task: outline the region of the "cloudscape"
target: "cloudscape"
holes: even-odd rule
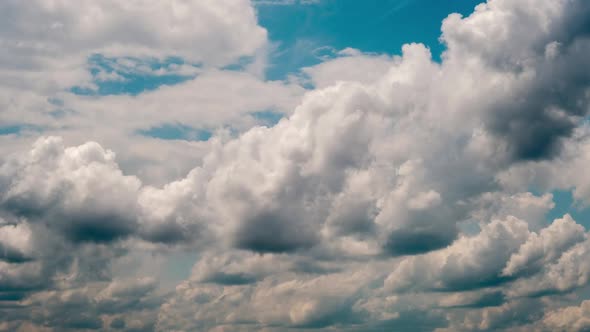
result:
[[[586,0],[482,0],[439,1],[417,0],[131,0],[0,0],[0,331],[266,331],[590,331],[590,323],[590,35],[590,2]]]

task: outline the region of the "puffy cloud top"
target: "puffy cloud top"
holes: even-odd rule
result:
[[[590,24],[590,6],[584,0],[488,0],[467,17],[452,14],[443,22],[441,39],[448,47],[440,63],[433,61],[429,50],[422,44],[405,44],[399,57],[371,56],[348,49],[342,57],[304,70],[317,87],[306,93],[297,107],[274,126],[254,126],[242,131],[220,130],[206,143],[202,157],[186,176],[156,187],[127,172],[111,151],[92,141],[68,147],[60,137],[39,138],[28,151],[5,156],[0,168],[0,273],[0,300],[23,307],[0,309],[10,317],[0,330],[42,326],[79,330],[108,329],[179,331],[232,331],[306,329],[383,331],[395,329],[420,331],[586,329],[586,304],[572,294],[587,291],[590,280],[589,240],[582,221],[568,214],[547,222],[546,214],[558,204],[551,192],[557,189],[572,190],[575,201],[588,198],[584,165],[590,156],[587,121],[590,93]],[[266,42],[264,30],[257,26],[253,9],[247,1],[99,2],[84,1],[71,5],[58,1],[41,1],[29,8],[10,0],[0,7],[22,20],[6,20],[0,34],[10,53],[36,54],[17,59],[0,60],[1,68],[31,67],[57,55],[95,52],[146,56],[179,55],[192,61],[219,66],[253,54]],[[166,257],[162,270],[186,263],[177,255],[183,250],[192,253],[196,262],[188,278],[164,292],[153,277],[128,280],[114,275],[153,273],[157,254]],[[60,323],[55,318],[74,307],[88,309],[85,313]],[[263,91],[294,91],[275,81]],[[39,303],[50,303],[49,310],[37,310]],[[253,97],[250,105],[269,105]],[[38,16],[39,26],[24,25]],[[236,78],[222,70],[213,75]],[[163,89],[149,96],[168,96]],[[147,252],[153,256],[135,264]]]

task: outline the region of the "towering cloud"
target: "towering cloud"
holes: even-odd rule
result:
[[[341,57],[304,70],[319,88],[307,92],[293,112],[273,126],[255,126],[233,136],[221,131],[211,138],[201,162],[183,178],[158,187],[125,172],[111,151],[94,142],[68,147],[57,137],[39,138],[28,151],[6,156],[0,168],[0,303],[0,315],[7,317],[0,330],[27,328],[187,331],[272,331],[317,329],[351,331],[416,330],[584,330],[587,303],[573,296],[573,290],[587,290],[590,281],[589,242],[583,221],[566,214],[548,222],[544,217],[555,205],[551,190],[572,189],[575,200],[588,200],[584,166],[589,146],[587,118],[590,103],[590,4],[584,0],[488,0],[465,19],[454,13],[442,22],[442,40],[447,46],[440,63],[433,61],[429,50],[422,44],[405,44],[399,57],[364,55],[348,49]],[[3,6],[25,21],[39,16],[48,27],[45,46],[30,38],[37,36],[18,21],[8,21],[0,34],[13,52],[20,50],[18,41],[44,52],[96,50],[127,54],[174,55],[214,65],[227,64],[238,57],[252,55],[265,43],[265,32],[255,24],[253,9],[244,1],[178,2],[166,6],[134,1],[127,5],[83,2],[73,7],[52,0],[29,8],[10,1]],[[122,264],[137,250],[185,250],[199,253],[191,275],[168,294],[160,292],[154,278],[131,280],[115,277],[112,271],[129,274]],[[68,48],[54,30],[86,32]],[[356,63],[375,70],[366,75],[349,67]],[[206,33],[205,26],[221,31],[215,36]],[[147,40],[137,37],[156,28]],[[52,26],[58,16],[64,24]],[[101,22],[101,30],[88,28]]]

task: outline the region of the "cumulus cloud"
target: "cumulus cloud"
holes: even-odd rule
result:
[[[484,66],[490,68],[507,80],[501,83],[506,90],[502,93],[506,98],[495,98],[491,104],[483,104],[482,110],[488,108],[484,120],[489,131],[502,140],[508,152],[516,159],[537,159],[549,157],[559,152],[563,138],[569,136],[576,126],[576,120],[587,112],[588,104],[587,86],[589,78],[576,69],[587,65],[588,35],[585,27],[589,9],[587,4],[565,1],[538,3],[535,11],[529,10],[532,3],[509,1],[492,1],[477,7],[475,13],[463,20],[459,15],[451,15],[443,23],[443,39],[450,48],[445,55],[447,61],[465,61],[466,65]],[[563,82],[558,88],[555,82]]]
[[[155,285],[154,281],[147,278],[136,280],[115,280],[110,283],[89,283],[82,288],[59,289],[40,292],[27,299],[18,310],[22,312],[27,311],[34,316],[32,323],[38,326],[49,326],[56,329],[72,331],[107,330],[124,330],[129,331],[152,330],[155,323],[153,310],[157,308],[161,302],[160,295],[154,293]],[[23,326],[22,317],[15,316],[7,320],[7,327],[18,328]],[[124,316],[119,315],[124,312]]]
[[[564,307],[547,313],[543,319],[544,325],[554,330],[581,331],[586,331],[590,326],[590,321],[589,316],[590,312],[590,301],[584,301],[578,306]]]
[[[575,199],[586,199],[587,185],[582,173],[588,147],[585,128],[590,95],[588,66],[590,6],[580,0],[536,1],[490,0],[466,18],[453,14],[443,22],[441,40],[448,46],[440,63],[434,62],[429,50],[422,44],[405,44],[399,57],[377,56],[346,50],[337,58],[304,70],[318,88],[306,93],[297,107],[274,126],[254,126],[232,135],[221,130],[211,138],[198,164],[186,176],[157,187],[123,171],[111,151],[94,142],[68,147],[57,137],[40,138],[29,151],[5,157],[0,170],[1,212],[7,223],[0,225],[0,290],[27,292],[15,303],[32,306],[16,312],[6,328],[29,324],[79,329],[154,329],[163,331],[292,329],[382,330],[386,329],[445,330],[498,330],[550,326],[583,328],[584,312],[579,308],[558,309],[556,303],[574,290],[588,287],[590,267],[586,262],[590,246],[584,227],[568,214],[547,223],[546,214],[556,206],[551,190],[573,188]],[[74,8],[53,2],[23,12],[14,1],[4,5],[19,15],[65,17],[54,29],[73,29],[88,35],[66,50],[134,53],[167,49],[198,62],[226,63],[237,56],[250,55],[262,45],[265,34],[256,24],[248,2],[178,3],[140,7],[141,1],[109,8],[82,2]],[[157,287],[154,279],[123,281],[113,277],[111,263],[132,247],[159,250],[181,248],[199,252],[190,276],[165,298],[153,295]],[[259,90],[288,97],[267,103],[257,95],[238,99],[251,106],[290,105],[300,92],[278,82],[266,83]],[[223,86],[228,75],[236,79],[233,90],[257,82],[251,75],[212,71],[182,87]],[[204,21],[225,32],[235,13],[248,38],[231,34],[214,37],[199,30]],[[126,96],[106,100],[146,112],[145,125],[154,124],[147,117],[158,110],[145,107],[143,99]],[[159,19],[169,23],[170,16],[185,24],[139,39]],[[148,100],[173,99],[177,90],[168,87],[142,96]],[[72,306],[91,309],[60,324],[56,317]],[[63,41],[47,31],[47,46],[31,44],[49,52]],[[8,20],[10,35],[20,39],[28,30]],[[70,9],[88,10],[88,22],[67,16]],[[135,15],[144,15],[111,40],[103,36],[116,32]],[[109,19],[108,27],[87,31],[89,22]],[[45,302],[56,310],[39,314],[31,307]],[[199,41],[228,56],[219,58],[206,53]],[[201,21],[186,17],[188,10],[199,12]],[[180,122],[192,117],[189,112],[177,115]]]
[[[400,290],[409,289],[416,287],[426,289],[457,290],[465,290],[495,285],[506,281],[501,274],[502,270],[513,251],[517,250],[525,241],[529,234],[526,222],[513,218],[505,220],[495,220],[485,226],[478,235],[459,239],[446,249],[423,256],[407,259],[401,262],[388,278],[385,283],[387,287]]]
[[[173,159],[186,158],[188,163],[175,172],[171,169],[164,171],[154,169],[163,161],[155,154],[148,154],[138,150],[158,148],[162,154],[170,154],[178,147],[141,137],[137,132],[164,125],[175,125],[179,123],[199,129],[212,131],[233,122],[236,130],[241,131],[261,121],[250,115],[254,112],[272,110],[280,114],[292,109],[303,89],[276,82],[265,82],[262,78],[268,40],[266,30],[258,25],[255,10],[249,0],[206,2],[198,1],[181,1],[159,4],[140,1],[126,4],[104,1],[97,3],[91,1],[72,4],[67,2],[43,1],[27,4],[16,1],[4,2],[0,10],[3,23],[0,33],[0,43],[5,51],[0,60],[0,126],[17,130],[10,144],[2,144],[2,153],[13,152],[17,144],[29,144],[41,133],[62,136],[68,144],[80,144],[92,140],[124,147],[116,152],[123,158],[136,162],[123,165],[153,182],[168,182],[185,174],[199,160],[174,153]],[[104,93],[100,87],[116,82],[134,84],[128,80],[136,79],[137,94],[143,92],[141,86],[172,84],[188,80],[185,89],[137,98],[128,95],[110,99],[78,95],[85,92],[97,97]],[[247,63],[247,73],[220,69],[241,62]],[[149,110],[151,114],[136,115],[132,110]],[[172,79],[168,84],[161,76]],[[203,75],[194,82],[195,75]]]
[[[364,54],[360,50],[350,48],[335,53],[337,57],[311,67],[303,68],[303,73],[308,76],[312,84],[317,88],[322,88],[327,87],[341,81],[350,81],[368,84],[372,83],[380,78],[393,65],[395,60],[388,56],[384,55]],[[346,68],[346,70],[341,69]]]
[[[124,175],[115,160],[114,152],[104,149],[97,143],[91,142],[75,147],[64,147],[62,140],[56,137],[48,137],[37,140],[28,154],[16,156],[4,164],[1,170],[0,181],[3,185],[2,196],[2,208],[14,218],[25,218],[33,223],[40,223],[52,230],[56,231],[69,241],[105,243],[127,238],[134,235],[158,242],[178,241],[189,235],[194,226],[177,224],[179,218],[169,218],[165,211],[171,207],[165,205],[172,197],[165,198],[158,197],[158,191],[148,186],[142,186],[142,182],[135,176]]]
[[[9,262],[22,262],[29,259],[32,252],[33,242],[31,230],[26,223],[20,223],[22,224],[10,225],[2,225],[0,228],[0,259]]]
[[[509,275],[513,275],[518,273],[522,273],[527,269],[533,269],[537,266],[542,266],[546,265],[548,261],[554,260],[558,257],[565,251],[577,243],[585,240],[584,228],[573,220],[570,215],[565,215],[564,218],[555,220],[550,226],[544,229],[538,234],[532,233],[526,243],[521,246],[518,252],[512,255],[505,268],[502,274]]]
[[[96,143],[89,143],[75,148],[65,148],[59,139],[50,137],[36,142],[28,155],[24,158],[4,165],[2,169],[2,181],[5,185],[2,197],[4,207],[19,216],[26,217],[33,221],[40,219],[47,222],[64,233],[66,237],[74,241],[94,241],[101,242],[113,240],[133,232],[136,212],[137,194],[141,182],[133,176],[124,176],[116,165],[113,152],[105,150]]]

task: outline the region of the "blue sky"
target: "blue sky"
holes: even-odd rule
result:
[[[178,84],[195,77],[197,75],[180,75],[172,73],[166,73],[159,75],[153,75],[153,71],[168,69],[172,66],[179,66],[185,64],[182,58],[170,57],[162,60],[154,59],[150,59],[144,60],[131,57],[125,58],[109,58],[100,54],[96,54],[88,57],[88,68],[96,83],[97,89],[86,88],[82,87],[73,87],[72,92],[77,94],[86,95],[108,95],[125,94],[136,95],[142,92],[156,89],[162,85],[171,85]],[[101,79],[101,74],[117,74],[118,79],[110,80],[105,81]],[[143,74],[141,69],[137,70],[139,66],[145,66],[145,71]],[[118,62],[124,61],[129,65],[122,65]]]
[[[429,47],[435,59],[438,59],[445,46],[439,42],[440,32],[440,22],[451,13],[470,14],[480,1],[475,0],[453,1],[405,0],[379,0],[371,1],[341,0],[328,0],[310,4],[298,4],[285,6],[275,5],[261,5],[257,6],[259,22],[268,30],[271,41],[277,42],[277,52],[271,59],[271,67],[267,70],[268,79],[281,79],[303,67],[318,63],[317,50],[326,47],[341,50],[350,47],[369,53],[400,54],[402,44],[416,42],[423,43]]]

